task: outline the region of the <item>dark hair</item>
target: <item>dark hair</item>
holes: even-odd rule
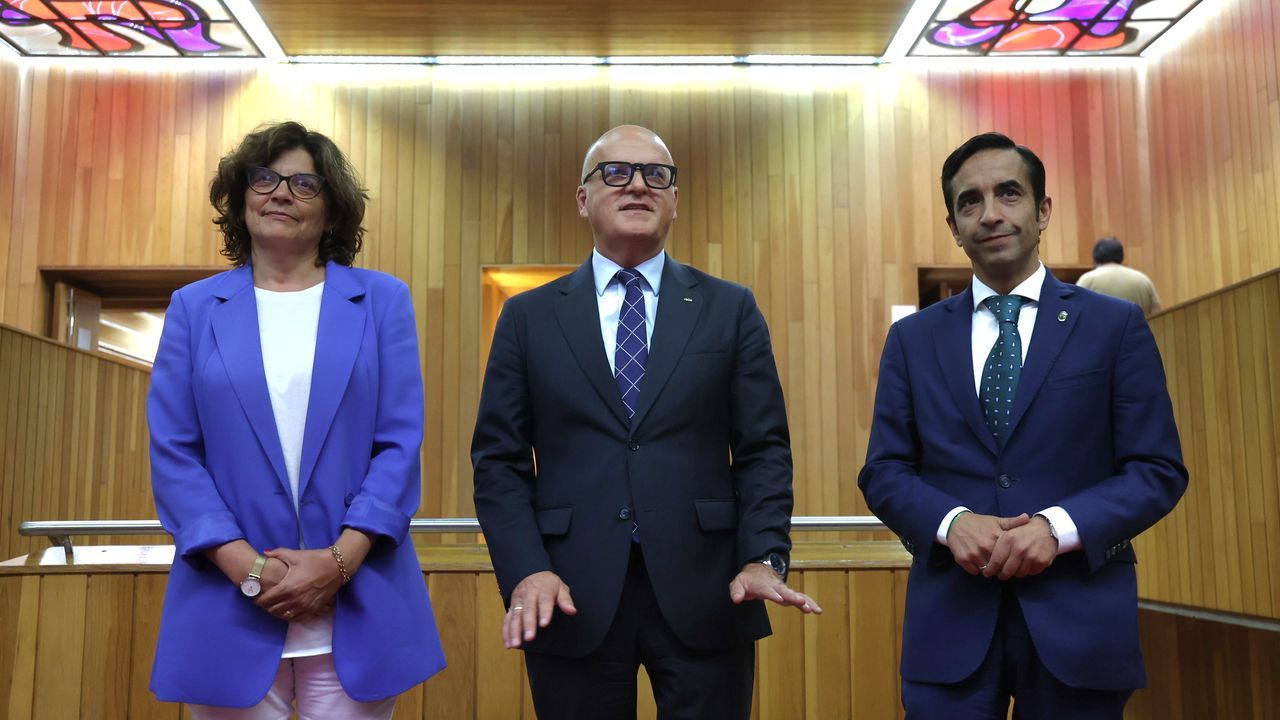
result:
[[[1124,251],[1122,243],[1115,236],[1109,236],[1100,239],[1096,242],[1092,253],[1095,264],[1099,265],[1109,263],[1122,263],[1124,258]]]
[[[1000,133],[990,132],[975,136],[953,151],[943,164],[941,181],[948,217],[953,216],[954,210],[951,183],[965,162],[979,152],[998,149],[1007,150],[1015,150],[1022,158],[1027,169],[1037,207],[1046,198],[1045,171],[1043,163],[1033,151],[1026,147],[1015,143],[1011,138]]]
[[[350,267],[361,248],[365,230],[362,225],[367,195],[350,163],[333,141],[321,133],[310,131],[298,123],[291,121],[260,126],[244,138],[235,150],[221,158],[210,188],[210,200],[216,212],[214,223],[222,233],[224,244],[221,252],[237,267],[250,262],[252,246],[245,220],[245,196],[247,188],[247,169],[256,166],[267,166],[286,151],[301,148],[310,154],[318,174],[325,178],[322,193],[325,199],[326,219],[330,229],[322,236],[318,250],[317,265],[330,260]]]

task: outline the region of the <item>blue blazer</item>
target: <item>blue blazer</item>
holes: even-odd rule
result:
[[[162,700],[236,707],[256,705],[270,688],[281,660],[287,625],[259,608],[201,554],[206,550],[243,537],[257,549],[306,547],[327,548],[347,526],[375,535],[377,540],[360,570],[337,595],[333,642],[336,669],[345,691],[356,700],[371,701],[399,694],[438,672],[445,664],[424,580],[408,528],[420,498],[420,449],[425,415],[415,320],[407,286],[389,275],[328,263],[326,270],[300,472],[300,511],[295,512],[264,374],[251,267],[238,268],[178,289],[169,304],[147,402],[153,487],[159,517],[177,546],[165,599],[150,689]]]
[[[1060,555],[1042,575],[1011,581],[1038,653],[1049,670],[1069,686],[1126,690],[1146,685],[1138,637],[1135,554],[1129,541],[1170,511],[1184,492],[1187,479],[1160,356],[1147,322],[1136,305],[1062,283],[1047,273],[1031,341],[1014,402],[1009,439],[1001,451],[984,422],[974,384],[971,356],[972,289],[896,322],[889,331],[882,358],[867,460],[857,480],[871,510],[899,535],[914,557],[909,575],[901,670],[906,680],[939,683],[960,682],[979,667],[995,632],[1003,582],[967,574],[934,538],[943,517],[960,504],[978,513],[1011,517],[1061,505],[1077,524],[1084,549]]]

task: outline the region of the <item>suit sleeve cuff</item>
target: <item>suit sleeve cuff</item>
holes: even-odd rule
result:
[[[207,550],[246,537],[238,525],[233,514],[227,510],[219,510],[202,515],[194,521],[172,532],[177,556],[182,557],[194,556]]]
[[[944,546],[948,546],[947,537],[952,522],[961,512],[971,512],[967,507],[959,506],[953,509],[944,516],[940,525],[936,533],[936,539],[938,543]]]
[[[1081,549],[1082,545],[1077,526],[1065,509],[1059,506],[1051,506],[1036,514],[1045,517],[1058,540],[1058,548],[1057,555]]]
[[[341,524],[345,527],[349,527],[374,535],[387,537],[397,546],[403,542],[408,532],[411,518],[392,505],[382,501],[366,491],[355,496]]]

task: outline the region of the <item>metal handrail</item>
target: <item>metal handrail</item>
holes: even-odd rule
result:
[[[48,537],[52,545],[63,547],[68,553],[72,552],[72,536],[110,536],[166,534],[161,523],[155,520],[71,520],[67,521],[28,521],[20,523],[19,534],[23,536],[39,536]],[[883,523],[874,516],[801,516],[792,518],[792,531],[873,531],[886,529]],[[482,532],[477,518],[417,518],[410,521],[410,533],[469,533]]]

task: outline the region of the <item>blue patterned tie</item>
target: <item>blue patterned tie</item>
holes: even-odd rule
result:
[[[620,269],[615,276],[625,287],[625,297],[620,311],[614,360],[616,381],[630,419],[635,416],[648,353],[647,349],[645,307],[640,275],[635,269]]]
[[[1017,322],[1023,299],[1019,296],[994,295],[987,298],[983,301],[996,317],[999,327],[999,336],[989,354],[984,367],[979,397],[985,420],[999,447],[1003,448],[1007,437],[1013,404],[1022,367],[1022,347]]]

